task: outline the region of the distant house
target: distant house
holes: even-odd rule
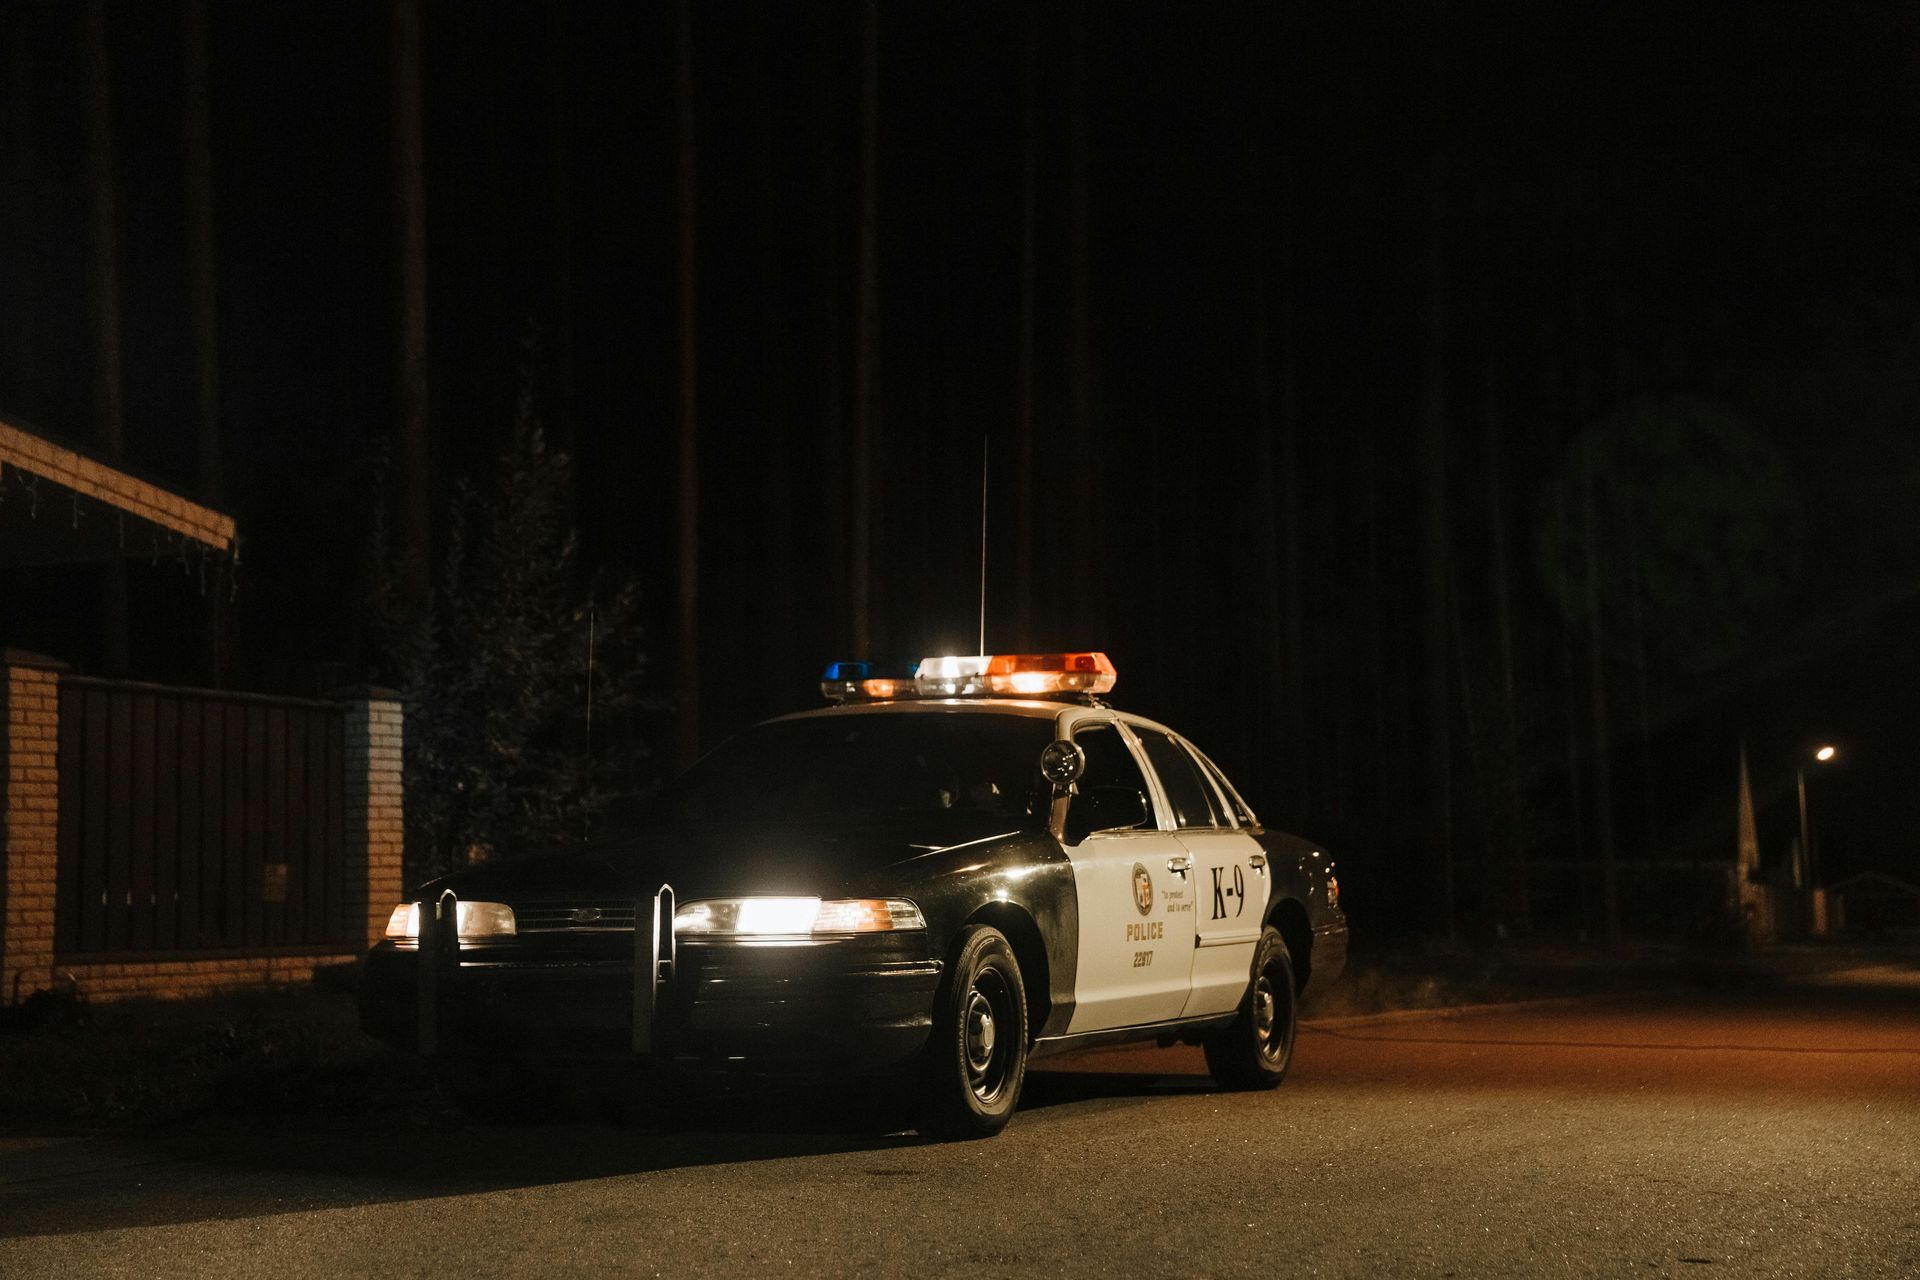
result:
[[[1835,904],[1836,925],[1840,931],[1870,936],[1895,931],[1920,931],[1920,886],[1880,872],[1862,872],[1827,887],[1828,899]]]

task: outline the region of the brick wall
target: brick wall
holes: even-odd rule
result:
[[[53,959],[58,819],[58,679],[61,664],[37,655],[7,649],[4,653],[4,686],[0,686],[0,727],[4,727],[4,814],[0,816],[0,882],[4,887],[4,919],[0,929],[0,1002],[12,1003],[49,984]]]
[[[397,694],[374,687],[337,693],[346,708],[344,731],[345,775],[344,816],[348,883],[367,886],[363,910],[369,947],[381,938],[393,907],[402,896],[403,817],[402,780],[403,709]]]
[[[59,964],[54,952],[59,816],[59,663],[39,656],[6,649],[0,695],[0,1004],[12,1004],[46,988],[71,989],[88,998],[104,1000],[133,996],[185,997],[267,984],[310,981],[317,968],[357,960],[359,949],[321,954],[222,954],[215,956]],[[403,814],[401,784],[403,708],[396,694],[368,687],[336,694],[343,707],[343,846],[350,918],[364,922],[366,945],[377,941],[402,890]]]
[[[56,987],[71,986],[91,1000],[100,1001],[136,996],[187,998],[272,985],[311,981],[318,968],[357,962],[359,952],[330,955],[246,956],[220,959],[57,965],[53,981]]]

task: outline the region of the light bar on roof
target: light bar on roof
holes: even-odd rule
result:
[[[985,676],[991,657],[987,655],[929,657],[922,659],[915,674],[915,683],[919,694],[924,697],[951,697],[983,694],[989,691]]]
[[[995,655],[989,662],[985,675],[992,693],[1004,695],[1042,696],[1065,693],[1105,694],[1116,684],[1117,671],[1103,652],[1060,654]]]
[[[997,655],[944,655],[925,658],[916,663],[835,662],[826,666],[821,685],[823,696],[835,702],[920,698],[948,698],[982,696],[1022,697],[1097,696],[1111,691],[1117,679],[1116,669],[1103,652]]]
[[[916,691],[914,681],[917,662],[901,662],[840,661],[828,664],[823,674],[821,688],[823,696],[830,701],[841,702],[852,700],[887,700],[912,694]]]

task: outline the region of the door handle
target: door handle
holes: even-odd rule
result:
[[[1252,867],[1261,874],[1265,874],[1268,860],[1266,854],[1262,852],[1251,853],[1249,860]]]
[[[1168,870],[1184,877],[1192,867],[1193,861],[1191,857],[1173,857],[1168,860]]]

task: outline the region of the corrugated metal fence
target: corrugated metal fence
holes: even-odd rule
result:
[[[56,958],[72,961],[331,949],[359,945],[359,922],[349,918],[342,852],[342,709],[331,703],[63,676],[60,682],[59,785]]]

